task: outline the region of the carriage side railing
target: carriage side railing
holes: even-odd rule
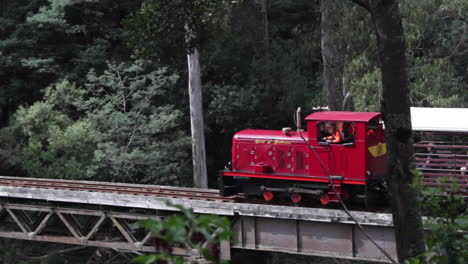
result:
[[[428,186],[441,187],[452,189],[456,185],[457,192],[468,196],[468,142],[457,140],[453,140],[427,140],[421,141],[415,144],[415,154],[416,166],[423,176],[423,184]]]

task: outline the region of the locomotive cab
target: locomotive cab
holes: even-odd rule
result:
[[[341,176],[344,184],[364,185],[371,181],[376,177],[384,174],[386,169],[386,154],[385,133],[381,119],[380,113],[368,112],[334,112],[330,111],[313,113],[306,118],[309,138],[309,144],[315,147],[316,151],[322,155],[322,161],[326,162],[330,175]],[[340,142],[327,142],[324,138],[326,132],[335,126],[343,134]],[[324,175],[324,168],[315,166],[311,173],[315,175]],[[347,135],[343,136],[344,127],[348,127],[352,136]]]
[[[273,130],[256,130],[252,129],[242,130],[233,136],[231,168],[220,172],[219,183],[221,194],[225,196],[237,193],[244,193],[254,195],[262,195],[266,200],[270,200],[277,196],[289,196],[294,202],[298,202],[304,197],[318,197],[323,204],[338,201],[338,195],[345,199],[356,193],[362,192],[370,184],[377,180],[379,176],[384,174],[386,165],[386,149],[384,131],[380,117],[380,113],[354,112],[341,112],[328,111],[313,113],[306,118],[307,126],[307,131]]]

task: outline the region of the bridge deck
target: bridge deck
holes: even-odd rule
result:
[[[86,238],[92,230],[88,230],[81,235],[73,227],[71,218],[78,218],[85,214],[90,214],[89,207],[102,217],[111,217],[115,209],[131,211],[138,209],[145,211],[148,217],[177,211],[177,209],[167,204],[166,201],[193,209],[195,213],[224,215],[232,218],[235,238],[230,247],[237,248],[285,252],[290,253],[387,262],[388,261],[371,243],[356,226],[346,213],[341,210],[330,209],[229,202],[216,200],[161,197],[146,195],[135,195],[107,192],[95,192],[61,189],[7,186],[1,184],[3,177],[0,177],[0,198],[1,210],[5,211],[11,216],[21,215],[21,211],[38,211],[38,202],[46,212],[43,216],[61,214],[57,215],[67,227],[69,233],[61,236],[41,236],[40,231],[30,230],[24,227],[12,232],[0,232],[0,237],[78,244],[84,244],[92,246],[106,246],[118,248],[151,251],[146,240],[133,239],[131,232],[125,226],[128,220],[142,217],[124,213],[109,219],[120,231],[123,241],[116,242],[112,245]],[[396,253],[391,214],[359,211],[352,211],[353,216],[360,222],[379,244],[385,248],[395,258]],[[14,221],[21,225],[22,221],[18,218]],[[47,221],[39,219],[38,222],[44,221],[45,226]],[[15,203],[22,200],[21,205]]]
[[[192,208],[195,213],[223,215],[230,216],[238,215],[243,216],[252,216],[269,218],[296,219],[323,222],[336,222],[350,224],[354,223],[343,210],[316,208],[308,208],[302,207],[244,203],[214,201],[203,199],[193,199],[152,197],[147,195],[132,195],[108,192],[92,192],[61,189],[35,188],[5,186],[1,184],[2,178],[0,175],[0,197],[20,198],[38,200],[83,204],[112,206],[172,211],[177,211],[177,209],[167,204],[168,200],[175,204],[181,205],[188,208]],[[367,225],[392,226],[392,218],[391,214],[385,213],[375,213],[360,211],[352,211],[353,216],[361,223]]]

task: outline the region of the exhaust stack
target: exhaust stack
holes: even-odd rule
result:
[[[297,132],[300,132],[301,130],[301,107],[298,107],[297,111],[296,112],[296,122]]]

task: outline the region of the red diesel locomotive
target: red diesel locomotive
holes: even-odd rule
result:
[[[219,182],[221,195],[228,196],[237,193],[244,193],[252,195],[261,195],[267,200],[271,200],[276,196],[289,196],[293,202],[300,202],[305,196],[319,198],[322,204],[338,201],[337,192],[344,200],[355,196],[364,197],[369,191],[383,189],[386,166],[386,155],[385,132],[382,125],[381,114],[376,112],[354,112],[324,111],[310,114],[306,119],[306,131],[302,131],[299,126],[297,132],[285,127],[283,130],[266,130],[248,129],[240,131],[233,136],[232,149],[232,159],[230,167],[220,173]]]

